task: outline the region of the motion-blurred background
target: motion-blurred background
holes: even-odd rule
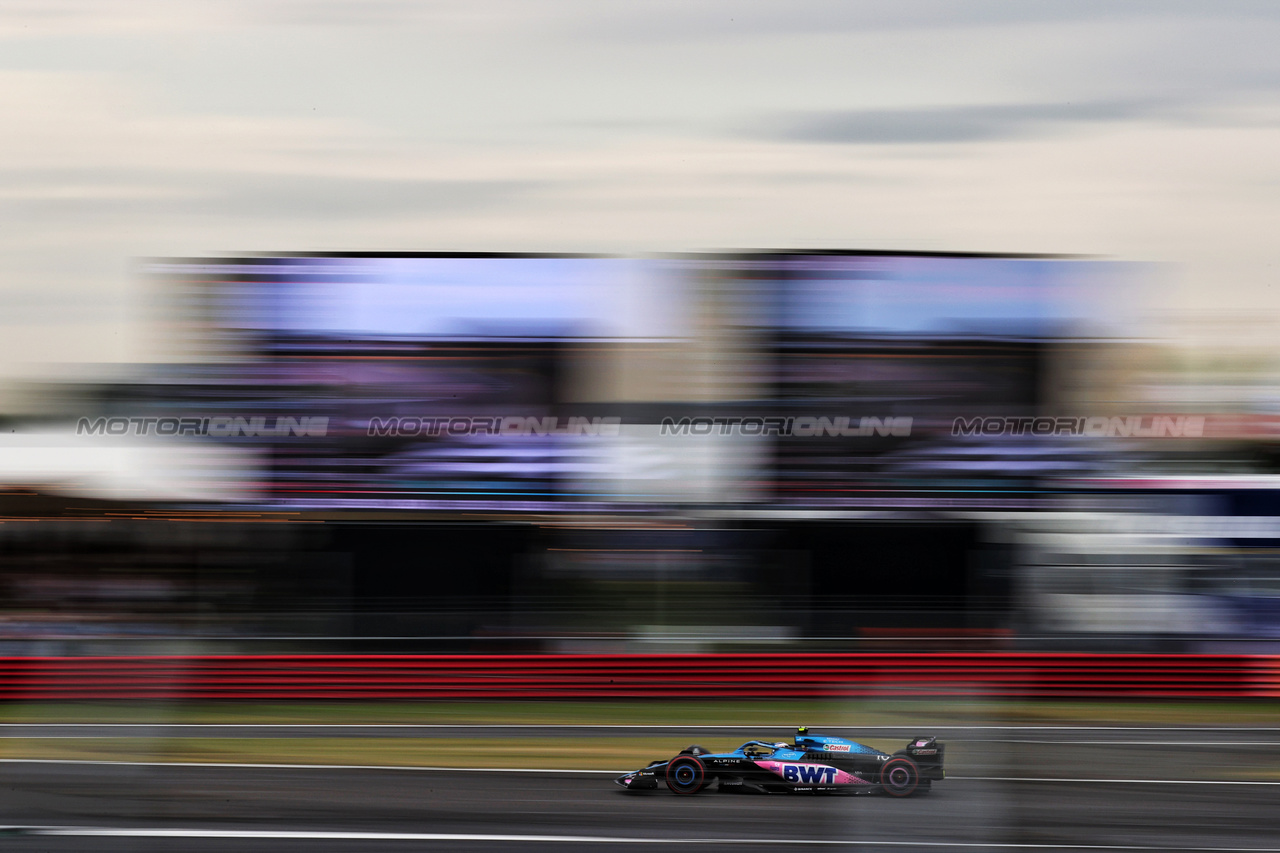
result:
[[[1084,826],[1063,804],[1116,805],[1114,845],[1170,829],[1167,800],[1076,789],[1044,796],[1011,778],[1032,763],[1063,785],[1102,768],[1171,785],[1211,775],[1219,784],[1276,785],[1271,729],[1280,682],[1280,304],[1273,230],[1280,219],[1280,6],[1258,2],[528,2],[56,0],[0,3],[0,692],[0,723],[272,720],[494,722],[669,724],[789,722],[934,726],[958,743],[967,725],[1016,722],[1249,725],[1258,748],[1170,761],[1151,744],[956,749],[956,816],[984,844],[1011,827]],[[278,743],[93,732],[73,744],[51,728],[3,740],[13,759],[268,761],[513,765],[495,739],[428,748],[402,731],[394,754],[335,728],[308,751]],[[60,798],[75,773],[2,764],[0,783],[22,793],[7,820],[87,820],[79,802]],[[1273,838],[1274,788],[1256,787],[1199,823],[1206,845],[1237,829]],[[193,775],[95,807],[106,813],[161,800],[176,821],[209,781]],[[578,761],[608,769],[657,735],[639,730]],[[568,740],[533,747],[527,730],[525,768],[563,769]],[[456,781],[452,811],[488,801],[486,783]],[[219,817],[238,821],[275,795],[305,783],[287,780]],[[375,804],[343,801],[332,820],[363,825]],[[576,781],[562,795],[614,808]]]
[[[1271,47],[1280,20],[1271,4],[903,3],[672,4],[320,2],[60,3],[7,5],[0,16],[0,156],[0,371],[3,633],[15,651],[146,650],[177,636],[211,648],[264,650],[298,637],[334,650],[845,648],[942,635],[1006,647],[1263,651],[1280,629],[1274,468],[1278,391],[1273,240],[1280,63]],[[772,427],[661,435],[663,418],[851,418],[866,435],[778,435]],[[593,434],[493,434],[480,427],[385,429],[390,418],[586,418]],[[105,433],[108,418],[320,418],[313,434],[264,435],[130,422],[125,435]],[[955,418],[1073,417],[1078,429],[984,426],[956,435]]]
[[[1233,386],[1182,368],[1176,342],[1134,335],[1154,289],[1145,266],[1073,258],[814,251],[634,257],[369,254],[285,255],[150,261],[143,265],[179,360],[119,368],[114,378],[25,384],[4,440],[5,643],[19,653],[163,652],[174,640],[210,652],[567,652],[1000,649],[1193,652],[1268,651],[1280,634],[1280,516],[1274,439],[1280,427],[1263,366],[1234,365]]]

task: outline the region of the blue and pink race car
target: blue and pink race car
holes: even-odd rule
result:
[[[807,727],[800,727],[793,744],[750,740],[732,752],[714,753],[700,746],[689,746],[672,759],[655,761],[642,769],[617,777],[616,783],[629,791],[657,789],[661,780],[676,794],[691,795],[708,789],[714,781],[722,792],[780,793],[785,792],[880,793],[901,798],[928,791],[933,781],[943,779],[944,746],[931,737],[914,737],[903,750],[890,754],[847,739],[810,733]]]

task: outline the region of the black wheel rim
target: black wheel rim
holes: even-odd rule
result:
[[[703,778],[701,765],[694,760],[688,759],[682,759],[672,765],[668,771],[668,781],[673,790],[682,793],[691,793],[696,791],[701,787]]]
[[[918,785],[919,779],[915,766],[909,761],[905,759],[893,759],[885,765],[882,771],[881,781],[885,791],[895,796],[906,796],[913,792]]]

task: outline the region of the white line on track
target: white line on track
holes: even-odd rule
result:
[[[763,730],[795,730],[795,725],[648,724],[500,723],[449,724],[437,723],[213,723],[155,722],[125,723],[115,722],[2,722],[0,728],[203,728],[252,728],[413,729],[477,729],[656,730],[758,731]],[[914,732],[926,729],[941,731],[1084,731],[1199,732],[1280,732],[1280,727],[1232,726],[1084,726],[1024,725],[925,725],[862,726],[809,726],[813,730],[868,732]]]
[[[991,737],[967,740],[958,740],[954,743],[1009,744],[1075,746],[1148,746],[1171,747],[1246,747],[1258,749],[1280,748],[1280,741],[1265,741],[1253,740],[1247,741],[1111,740],[1097,740],[1002,738]],[[177,739],[184,736],[161,733],[153,733],[134,735],[100,734],[23,734],[16,735],[0,735],[0,740],[7,738],[27,740],[116,740],[126,738],[149,739]],[[229,736],[224,740],[236,740],[241,738]]]
[[[281,729],[286,730],[381,731],[391,729],[418,730],[463,730],[522,729],[555,731],[628,730],[727,732],[732,731],[760,732],[764,730],[789,728],[784,726],[736,726],[589,724],[524,724],[498,723],[488,724],[300,723],[111,723],[51,722],[15,723],[0,723],[0,738],[17,737],[34,740],[78,739],[113,739],[119,737],[177,737],[172,732],[215,729],[245,731]],[[924,729],[944,735],[948,732],[1037,733],[1072,732],[1219,733],[1241,735],[1280,732],[1280,727],[1225,726],[1221,727],[1057,726],[1010,725],[1004,726],[925,726],[822,727],[826,731],[852,731],[860,733],[919,732]],[[1230,747],[1280,747],[1280,741],[1089,740],[1063,739],[1054,740],[988,737],[974,738],[970,742],[1051,745]],[[131,735],[99,734],[76,734],[75,730],[85,729],[138,730],[143,734]],[[59,733],[32,733],[24,730],[51,730]],[[5,734],[6,731],[20,731],[17,735]]]
[[[996,743],[1050,745],[1054,747],[1250,747],[1254,748],[1269,747],[1280,747],[1280,743],[1275,740],[1214,740],[1022,740],[1014,738],[990,738],[986,740],[975,740],[969,743]]]
[[[944,849],[1078,850],[1117,851],[1176,851],[1180,853],[1280,853],[1278,847],[1172,846],[1060,843],[971,842],[895,839],[723,838],[686,838],[622,836],[401,832],[300,830],[230,830],[183,828],[131,828],[56,826],[0,827],[0,833],[53,837],[171,838],[194,839],[352,841],[389,841],[503,843],[693,845],[886,847]]]
[[[493,768],[426,766],[266,763],[142,761],[0,758],[0,764],[35,764],[84,766],[132,766],[155,767],[327,770],[403,771],[434,772],[536,774],[595,774],[621,775],[630,771],[623,770],[522,768]],[[948,775],[947,780],[1004,782],[1123,784],[1225,785],[1230,786],[1280,786],[1280,781],[1262,780],[1257,781],[1164,779],[1110,779],[992,776],[964,776]]]
[[[1246,747],[1254,749],[1280,748],[1280,740],[1084,740],[1062,739],[1053,740],[1018,738],[980,738],[969,740],[957,740],[951,743],[990,743],[1044,745],[1051,747]],[[0,735],[0,740],[7,738],[22,740],[116,740],[133,738],[147,740],[176,739],[191,735],[176,735],[165,733],[125,734],[24,734]],[[241,736],[228,736],[224,740],[239,740]],[[250,734],[243,738],[251,738]]]
[[[947,780],[979,781],[1065,783],[1111,784],[1202,785],[1227,786],[1280,786],[1280,781],[1263,780],[1253,781],[1177,779],[1105,779],[1083,778],[1032,777],[990,776],[957,776],[947,775]]]
[[[104,760],[0,758],[0,764],[31,764],[109,766],[174,767],[311,770],[345,770],[506,773],[563,774],[603,774],[620,775],[631,771],[623,770],[521,768],[454,767],[436,766],[386,765],[314,764],[219,762],[134,761]]]

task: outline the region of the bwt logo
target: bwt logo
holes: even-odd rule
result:
[[[833,784],[836,772],[834,768],[815,765],[784,765],[783,770],[783,776],[786,781],[797,783],[822,784]]]

